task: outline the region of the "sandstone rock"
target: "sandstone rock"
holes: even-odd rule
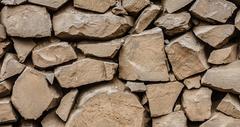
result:
[[[11,53],[7,53],[4,58],[1,69],[0,74],[1,79],[2,81],[15,75],[19,74],[24,70],[25,66],[24,64],[19,63],[19,62],[16,55]]]
[[[11,82],[6,80],[7,81],[4,81],[0,82],[0,98],[3,97],[4,97],[11,94],[12,89],[13,85]]]
[[[113,14],[118,15],[128,15],[127,11],[126,11],[122,5],[122,1],[121,0],[117,0],[115,6],[116,7],[113,7],[111,11],[112,11]]]
[[[210,55],[208,59],[208,62],[212,64],[225,64],[230,63],[237,60],[237,57],[238,53],[237,55],[238,45],[236,44],[235,44],[219,49],[213,50]]]
[[[145,7],[150,4],[150,0],[122,0],[122,4],[124,8],[125,8],[127,12],[134,14],[137,14],[139,12]]]
[[[186,116],[185,116],[183,111],[176,111],[178,112],[173,112],[167,115],[157,118],[153,118],[152,125],[152,127],[187,127],[187,120]]]
[[[10,45],[10,41],[8,40],[0,42],[0,58],[2,58],[5,54],[7,50]]]
[[[187,78],[184,80],[184,85],[188,88],[186,89],[199,88],[201,87],[201,82],[200,84],[201,78],[201,76],[199,75],[195,75],[197,76],[194,76]]]
[[[212,104],[211,100],[212,90],[208,88],[204,87],[203,87],[199,89],[188,90],[184,90],[182,97],[182,105],[185,112],[188,118],[192,121],[203,121],[209,119],[211,116],[211,108]]]
[[[56,113],[63,121],[67,121],[68,118],[70,113],[75,101],[76,97],[78,93],[78,91],[79,90],[75,89],[73,90],[72,90],[65,95],[62,99],[61,102],[58,107],[56,111]]]
[[[167,59],[164,50],[164,39],[162,31],[160,28],[154,28],[150,30],[147,30],[139,34],[136,34],[129,36],[120,51],[119,62],[119,77],[126,80],[132,80],[151,81],[168,81],[169,79],[168,71],[166,63]]]
[[[111,13],[112,12],[107,12],[103,14],[97,14],[84,11],[75,9],[71,7],[67,7],[66,9],[62,10],[58,13],[53,16],[53,26],[56,37],[57,36],[61,38],[68,39],[80,38],[101,39],[110,39],[122,36],[123,35],[128,31],[133,24],[133,21],[131,17],[127,16],[117,16]]]
[[[191,12],[195,15],[207,21],[213,22],[217,21],[218,22],[224,23],[228,20],[229,16],[230,18],[237,7],[236,6],[236,5],[228,1],[224,0],[197,0],[192,6],[190,9]]]
[[[22,118],[21,122],[20,122],[18,127],[39,127],[38,123],[36,121],[30,120],[23,120]]]
[[[32,52],[32,56],[33,64],[39,67],[44,68],[53,66],[61,64],[77,58],[77,56],[73,48],[66,42],[61,42],[59,43],[50,43],[46,45],[42,46],[38,46],[34,48]]]
[[[169,83],[165,83],[151,84],[147,85],[147,89],[146,94],[149,102],[149,106],[151,114],[151,117],[156,117],[168,114],[172,112],[174,105],[181,91],[184,86],[179,82],[167,82]]]
[[[63,121],[59,118],[55,112],[56,111],[54,111],[50,112],[47,116],[45,116],[41,122],[42,127],[65,127],[65,125]]]
[[[17,121],[17,117],[15,112],[11,104],[10,100],[11,99],[7,97],[5,98],[0,98],[0,124],[12,122],[16,122]]]
[[[223,65],[218,67],[214,67],[208,70],[207,71],[202,78],[201,83],[202,81],[202,84],[216,89],[222,91],[227,92],[240,93],[240,80],[239,76],[240,72],[240,61],[236,61],[227,65]]]
[[[218,48],[227,43],[228,41],[228,40],[234,32],[235,28],[234,26],[229,24],[224,24],[226,25],[206,25],[198,26],[193,29],[194,34],[200,39],[208,44],[213,47]]]
[[[27,67],[24,71],[18,78],[15,83],[12,94],[11,99],[12,102],[15,107],[19,112],[25,119],[35,119],[35,120],[40,117],[43,112],[53,106],[53,104],[56,98],[57,92],[53,87],[49,86],[45,76],[40,72],[31,68]]]
[[[6,39],[6,33],[5,28],[1,23],[0,26],[0,41],[2,41]]]
[[[28,2],[35,4],[36,4],[40,5],[45,6],[51,9],[56,10],[60,7],[69,0],[28,0]]]
[[[5,5],[1,12],[1,19],[3,24],[6,28],[6,32],[11,36],[24,37],[22,38],[31,37],[38,37],[36,38],[50,36],[51,34],[51,30],[52,26],[51,25],[51,21],[50,16],[46,9],[46,8],[33,5],[22,5],[18,6],[10,7]]]
[[[172,111],[176,112],[182,110],[182,108],[181,104],[175,104],[174,110]]]
[[[114,58],[115,56],[118,52],[125,40],[122,38],[118,39],[116,39],[109,41],[104,42],[96,41],[81,41],[81,42],[77,44],[77,48],[81,50],[84,54],[85,55],[94,56],[104,58]]]
[[[126,85],[130,90],[132,92],[145,92],[146,91],[146,87],[144,83],[142,82],[134,82],[128,81],[126,84]]]
[[[165,49],[172,67],[172,69],[177,79],[181,80],[188,77],[193,75],[204,71],[208,69],[209,67],[207,63],[207,62],[204,50],[204,46],[200,43],[197,40],[194,35],[190,32],[187,33],[175,39],[171,40],[170,44],[167,45]]]
[[[190,29],[191,27],[190,18],[191,20],[191,15],[187,12],[182,12],[178,13],[170,14],[165,14],[161,16],[156,20],[154,24],[159,27],[161,27],[165,30],[164,31],[166,34],[171,36],[177,34],[184,32]]]
[[[28,0],[1,0],[1,3],[5,5],[18,5],[26,2]]]
[[[53,84],[54,80],[55,77],[54,72],[50,71],[41,71],[46,77],[47,81],[51,84]]]
[[[191,3],[193,0],[178,0],[180,1],[172,0],[164,0],[162,1],[164,9],[166,9],[168,13],[172,13],[179,10],[180,9]]]
[[[58,81],[62,87],[67,88],[73,87],[77,87],[97,82],[106,81],[112,80],[118,65],[116,63],[108,62],[86,58],[77,61],[72,64],[59,67],[56,69],[55,70],[55,76]]]
[[[234,23],[235,21],[235,26],[239,31],[240,29],[240,11],[238,11],[236,16],[235,19]]]

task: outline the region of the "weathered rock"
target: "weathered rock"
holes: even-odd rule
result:
[[[234,23],[235,21],[235,26],[239,31],[240,29],[240,11],[238,11],[236,16],[235,19]]]
[[[7,97],[5,98],[0,98],[0,124],[7,123],[15,122],[17,121],[17,117],[15,112],[11,104],[10,100],[11,99]]]
[[[137,14],[139,12],[145,7],[150,4],[150,0],[122,0],[122,5],[128,13]]]
[[[18,5],[26,2],[28,0],[1,0],[1,3],[5,5]]]
[[[240,61],[235,61],[235,62],[225,65],[220,66],[218,67],[214,67],[208,70],[207,71],[202,78],[201,83],[202,81],[202,84],[207,86],[210,87],[214,88],[220,91],[238,93],[240,93],[240,77],[239,79],[240,71]]]
[[[237,8],[236,5],[228,1],[224,0],[196,0],[196,1],[192,6],[190,9],[190,10],[192,13],[200,18],[210,22],[215,22],[215,21],[219,22],[224,23],[228,20],[228,18],[232,16],[233,13],[236,9]]]
[[[186,114],[189,119],[189,120],[194,121],[203,121],[209,119],[211,116],[211,108],[212,104],[211,100],[212,90],[208,88],[205,87],[201,87],[203,88],[190,90],[185,89],[182,96],[182,105],[184,110]]]
[[[45,6],[51,9],[56,10],[62,6],[62,5],[68,1],[69,0],[28,0],[28,2],[35,4],[36,4],[40,5]]]
[[[0,41],[2,41],[6,39],[6,33],[5,28],[1,23],[0,26]]]
[[[115,6],[116,7],[113,7],[111,11],[112,11],[113,14],[118,15],[128,15],[127,11],[126,11],[122,5],[122,1],[121,0],[117,0]]]
[[[142,82],[134,82],[128,81],[126,84],[126,85],[130,90],[132,92],[145,92],[146,90],[146,85]]]
[[[200,39],[208,44],[213,47],[218,48],[227,43],[228,41],[228,40],[234,32],[235,28],[234,25],[226,24],[224,25],[204,25],[198,26],[193,29],[194,34]]]
[[[47,116],[45,116],[41,122],[42,127],[65,127],[65,123],[59,118],[55,112],[56,111],[54,111],[50,112]]]
[[[18,127],[39,127],[38,122],[31,120],[24,120],[22,119],[20,123],[19,122]]]
[[[111,12],[107,12],[103,14],[97,14],[80,10],[75,9],[72,7],[67,7],[66,9],[62,10],[58,13],[53,16],[53,26],[56,37],[57,36],[61,38],[67,39],[81,38],[102,39],[110,39],[122,36],[123,35],[129,30],[132,25],[133,27],[133,21],[131,17],[127,16],[117,16],[115,15]]]
[[[87,58],[76,61],[72,64],[59,67],[55,69],[55,76],[58,81],[62,87],[67,88],[73,87],[77,87],[97,82],[106,81],[112,80],[116,70],[118,66],[116,63],[108,62],[97,60]]]
[[[152,117],[156,117],[168,114],[172,112],[174,105],[181,91],[184,86],[179,82],[167,82],[169,83],[165,83],[151,84],[147,85],[147,89],[146,94],[149,102],[149,106],[151,114]]]
[[[6,40],[7,41],[0,42],[0,58],[2,58],[5,54],[7,50],[10,45],[10,41]]]
[[[74,50],[71,45],[70,45],[66,42],[60,42],[58,43],[50,43],[46,45],[42,46],[41,45],[34,48],[32,52],[32,56],[33,64],[39,67],[44,68],[53,66],[57,65],[70,61],[70,60],[77,59],[77,56]]]
[[[152,127],[187,127],[187,119],[183,111],[176,111],[178,112],[173,112],[165,116],[164,116],[157,118],[153,118],[152,125]]]
[[[46,77],[47,81],[51,84],[53,84],[54,80],[55,77],[54,72],[50,71],[41,71]]]
[[[12,82],[11,82],[7,80],[5,81],[0,82],[0,98],[3,97],[4,97],[11,94],[12,89],[13,85]]]
[[[194,35],[190,32],[187,33],[175,39],[171,40],[170,44],[167,45],[165,49],[172,67],[172,69],[176,77],[176,78],[181,80],[188,77],[193,75],[204,71],[209,68],[206,58],[204,50],[204,46],[200,43],[197,40]]]
[[[191,3],[193,0],[178,0],[180,1],[172,0],[164,0],[162,1],[164,9],[167,10],[168,13],[172,13],[179,10],[180,9]]]
[[[85,55],[94,56],[104,58],[114,58],[115,56],[118,52],[125,40],[122,38],[118,39],[116,39],[109,41],[104,42],[96,41],[81,41],[81,42],[77,44],[77,48],[81,50],[84,54]]]
[[[33,5],[19,5],[21,6],[16,6],[12,7],[8,6],[4,6],[4,7],[1,12],[1,19],[3,24],[6,28],[6,32],[11,36],[24,37],[22,38],[31,37],[35,37],[37,38],[42,37],[46,37],[51,35],[51,30],[52,26],[51,25],[51,21],[50,16],[46,9],[46,8]]]
[[[68,118],[72,108],[75,102],[76,97],[78,93],[78,91],[79,90],[75,89],[73,90],[72,90],[65,95],[62,99],[61,102],[58,107],[56,111],[56,113],[63,121],[67,121]]]
[[[139,34],[136,34],[129,36],[120,51],[119,62],[119,77],[126,80],[132,80],[151,81],[167,81],[169,80],[169,76],[167,67],[166,62],[166,57],[164,49],[164,39],[162,31],[160,28],[154,28],[150,30],[147,30]]]
[[[159,27],[163,28],[163,29],[166,34],[171,36],[177,34],[184,32],[190,29],[191,27],[190,18],[191,20],[191,15],[187,12],[181,12],[179,13],[169,14],[165,14],[161,16],[156,20],[154,24]]]
[[[200,84],[201,80],[201,76],[199,75],[195,75],[197,76],[194,76],[187,78],[184,80],[184,85],[188,88],[186,89],[199,88],[201,87],[201,82]]]

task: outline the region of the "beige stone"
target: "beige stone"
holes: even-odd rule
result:
[[[150,0],[122,0],[122,4],[124,8],[125,8],[128,13],[130,13],[135,14],[139,12],[145,7],[150,4]]]
[[[48,7],[49,8],[55,10],[59,8],[69,0],[28,0],[28,2],[35,4],[36,4]]]
[[[198,41],[195,37],[191,32],[189,32],[185,34],[180,36],[175,39],[171,40],[170,44],[167,45],[165,49],[172,67],[172,69],[176,77],[176,78],[181,80],[188,77],[193,75],[204,71],[208,69],[209,67],[207,63],[207,62],[204,50],[204,46],[200,43]]]
[[[182,105],[184,110],[186,114],[189,119],[189,120],[194,121],[203,121],[209,119],[211,116],[211,108],[212,104],[211,100],[212,90],[208,88],[204,87],[199,88],[201,89],[195,89],[189,90],[185,89],[182,96]]]
[[[5,27],[1,24],[0,25],[0,41],[2,41],[6,39],[7,38],[6,35]]]
[[[51,84],[55,83],[54,82],[54,80],[55,76],[53,71],[41,71],[46,77],[47,81]]]
[[[235,23],[235,27],[239,30],[240,30],[240,11],[238,11],[235,18],[234,23]]]
[[[168,114],[172,112],[173,110],[174,105],[178,97],[181,92],[183,87],[184,87],[182,83],[178,82],[167,82],[169,83],[165,83],[151,84],[147,85],[147,89],[146,94],[149,102],[149,106],[151,114],[152,117],[156,117]]]
[[[122,5],[122,0],[117,0],[115,6],[111,9],[113,10],[111,10],[113,14],[118,15],[128,15],[127,11],[126,11]]]
[[[13,85],[12,82],[11,82],[7,80],[5,81],[0,82],[0,98],[3,97],[4,97],[11,94],[12,89]]]
[[[3,57],[10,46],[11,42],[8,40],[0,42],[0,58],[2,58]]]
[[[167,81],[169,80],[169,76],[168,72],[167,65],[166,66],[167,61],[164,49],[164,37],[161,29],[159,28],[152,28],[154,29],[147,30],[139,34],[134,34],[128,37],[120,51],[119,60],[119,77],[126,80],[132,80],[151,81]]]
[[[195,75],[197,76],[193,76],[185,79],[183,83],[184,83],[184,85],[188,88],[186,89],[199,88],[201,87],[201,82],[200,84],[201,80],[201,76],[199,75]]]
[[[18,127],[39,127],[38,122],[31,120],[27,120],[21,119],[20,124],[19,122]]]
[[[229,16],[230,18],[237,7],[236,6],[236,5],[228,1],[224,0],[196,0],[196,1],[189,10],[195,15],[207,21],[213,22],[215,21],[219,22],[224,23],[228,20]]]
[[[157,118],[153,118],[152,123],[152,127],[187,127],[187,119],[183,111],[176,111],[178,112],[173,112],[167,115]]]
[[[5,5],[18,5],[26,2],[28,0],[1,0],[1,3]]]
[[[56,111],[51,111],[53,112],[48,113],[48,115],[44,117],[42,121],[41,122],[42,127],[65,127],[65,123],[59,118],[55,112]]]
[[[193,0],[176,0],[178,1],[174,0],[162,0],[163,6],[165,10],[167,10],[168,13],[172,13],[179,10],[180,9],[191,3]]]
[[[7,123],[15,122],[17,121],[17,117],[15,112],[11,104],[10,100],[11,99],[7,97],[5,98],[0,98],[0,124]]]
[[[228,41],[228,40],[234,32],[235,28],[234,25],[229,24],[226,24],[222,25],[203,25],[194,27],[193,31],[196,36],[200,39],[208,44],[213,47],[218,48],[227,43]]]
[[[126,85],[130,90],[132,92],[145,92],[146,90],[146,85],[142,82],[134,82],[128,81],[126,84]]]
[[[157,19],[154,24],[159,27],[163,28],[163,29],[166,34],[171,36],[177,34],[184,32],[190,29],[191,27],[190,18],[191,20],[191,15],[187,12],[179,12],[181,13],[168,14],[164,14]]]
[[[5,5],[1,12],[1,19],[3,24],[6,28],[7,35],[21,37],[25,38],[28,37],[35,37],[37,38],[42,37],[46,37],[51,35],[51,30],[52,26],[50,16],[46,9],[46,8],[38,6],[32,5],[22,5],[18,6],[10,7]]]
[[[131,17],[127,16],[117,16],[113,14],[113,13],[109,11],[103,14],[98,14],[80,10],[75,9],[72,7],[67,7],[66,9],[62,10],[58,13],[53,16],[53,26],[55,34],[58,37],[66,39],[69,38],[71,39],[76,38],[81,38],[102,39],[111,39],[122,36],[123,35],[129,30],[132,25],[133,27],[133,21]]]
[[[69,65],[62,66],[55,69],[55,76],[58,81],[62,87],[67,88],[73,87],[77,87],[97,82],[106,81],[112,80],[118,65],[118,64],[110,62],[108,62],[97,60],[86,58],[77,61]]]

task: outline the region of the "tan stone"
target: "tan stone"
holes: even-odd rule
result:
[[[139,34],[134,34],[130,36],[127,38],[125,43],[121,49],[120,51],[119,62],[119,77],[126,80],[131,80],[152,81],[168,81],[169,79],[168,70],[166,65],[167,61],[164,49],[164,37],[161,29],[159,28],[152,28],[154,29],[147,30]]]
[[[58,81],[62,87],[67,88],[73,87],[77,87],[97,82],[106,81],[112,80],[118,65],[116,63],[108,62],[97,60],[86,58],[77,61],[69,65],[62,66],[55,69],[55,76]]]
[[[201,89],[195,89],[189,90],[185,89],[182,96],[182,105],[184,110],[186,114],[189,119],[189,120],[194,121],[203,121],[209,119],[211,116],[211,108],[212,104],[211,100],[212,90],[208,88],[204,87],[199,88]]]
[[[28,0],[1,0],[1,3],[5,5],[18,5],[26,2]]]
[[[213,47],[218,48],[227,43],[228,41],[228,40],[234,32],[235,28],[234,25],[226,24],[222,25],[206,25],[196,26],[193,30],[194,34],[200,39],[208,44]]]
[[[193,0],[176,0],[178,1],[174,0],[162,0],[163,5],[164,9],[166,9],[168,13],[172,13],[179,10],[180,9],[191,3]]]
[[[184,87],[182,83],[178,82],[167,82],[169,83],[165,83],[151,84],[147,85],[147,89],[146,94],[149,102],[149,106],[151,114],[152,117],[156,117],[168,114],[172,112],[173,110],[174,105],[178,97],[181,92],[182,88]]]
[[[240,11],[238,11],[235,18],[234,23],[235,23],[235,27],[239,30],[240,30]]]
[[[185,79],[183,83],[184,83],[184,85],[188,88],[186,89],[199,88],[201,87],[201,82],[200,84],[201,80],[201,76],[199,75],[195,75],[197,76],[193,76]]]
[[[0,98],[0,124],[7,123],[15,122],[17,121],[17,117],[15,112],[11,104],[10,100],[11,99],[7,97],[5,98]]]
[[[46,8],[38,6],[32,5],[22,5],[18,6],[10,7],[5,5],[1,12],[1,19],[3,24],[6,28],[6,32],[11,36],[24,37],[38,37],[36,38],[50,36],[51,34],[51,30],[52,26],[51,25],[51,21],[50,16],[46,9]]]
[[[130,90],[132,92],[145,92],[146,90],[146,85],[142,82],[134,82],[128,81],[126,84],[126,85]]]
[[[1,24],[0,25],[0,41],[2,41],[6,39],[7,38],[6,35],[5,27]]]
[[[75,9],[72,7],[67,7],[66,9],[62,10],[58,13],[53,16],[53,26],[56,37],[57,36],[61,38],[67,39],[68,38],[72,39],[75,38],[81,38],[102,39],[110,39],[122,36],[123,35],[129,30],[132,25],[133,27],[133,21],[131,17],[127,16],[117,16],[115,15],[111,12],[107,12],[103,14],[98,14],[80,10]]]
[[[18,127],[39,127],[37,122],[32,120],[24,120],[22,119],[20,123],[19,122]]]
[[[11,82],[7,80],[5,81],[0,82],[0,98],[3,97],[4,97],[11,94],[12,89],[13,85],[12,82]]]
[[[118,15],[128,15],[127,11],[126,11],[122,5],[122,1],[121,0],[117,0],[115,6],[111,9],[113,10],[111,10],[113,14]]]
[[[46,77],[47,81],[51,84],[55,83],[54,82],[54,78],[55,78],[54,72],[50,71],[41,71]]]
[[[183,111],[176,111],[178,112],[173,112],[167,115],[157,118],[153,118],[152,123],[152,127],[187,127],[187,119]]]
[[[124,8],[125,8],[127,12],[134,14],[135,14],[139,12],[145,7],[150,4],[150,0],[122,0],[122,4]]]
[[[236,5],[228,1],[224,0],[196,0],[196,1],[189,10],[195,15],[207,21],[213,22],[215,21],[219,22],[224,23],[228,20],[229,16],[230,18],[237,7],[236,6]]]
[[[41,122],[42,127],[65,127],[65,123],[59,118],[55,112],[56,111],[51,111],[53,112],[48,113],[48,115],[44,117],[42,121]]]
[[[11,42],[8,40],[0,42],[0,58],[2,58],[3,57],[10,46]]]
[[[191,20],[191,15],[187,12],[179,12],[181,13],[168,14],[164,14],[157,19],[154,24],[159,27],[163,28],[165,33],[170,36],[184,32],[190,29],[191,27],[190,18]]]
[[[35,4],[36,4],[40,5],[45,6],[51,9],[56,10],[59,8],[69,0],[28,0],[28,2]]]
[[[190,32],[180,36],[175,39],[171,40],[170,44],[167,45],[165,49],[172,67],[172,69],[177,79],[181,80],[188,77],[193,75],[204,71],[208,69],[209,67],[207,63],[207,62],[204,50],[204,46],[200,43],[197,40],[194,35]]]

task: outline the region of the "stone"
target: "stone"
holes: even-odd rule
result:
[[[1,12],[1,20],[3,24],[6,28],[6,31],[8,35],[13,36],[26,38],[27,37],[33,37],[37,38],[50,36],[52,27],[51,20],[50,16],[46,9],[46,8],[38,6],[32,5],[20,5],[18,6],[11,7],[7,6],[4,6]]]
[[[95,39],[99,39],[103,40],[116,38],[124,35],[133,25],[133,20],[131,17],[127,16],[117,16],[110,12],[109,11],[103,14],[98,14],[85,11],[81,10],[74,9],[73,7],[67,7],[66,9],[62,10],[58,13],[53,16],[53,26],[54,32],[56,36],[65,39],[75,39],[84,38]]]
[[[11,42],[8,40],[0,42],[0,58],[2,58],[3,57],[10,46]]]
[[[29,67],[28,66],[18,78],[15,83],[13,87],[13,91],[12,93],[11,100],[14,106],[25,119],[33,119],[35,120],[41,116],[43,112],[49,109],[52,107],[56,100],[57,95],[58,92],[51,86],[49,86],[45,76],[40,72],[32,68]]]
[[[227,46],[220,49],[213,50],[210,54],[210,55],[208,59],[208,63],[215,64],[227,64],[233,62],[237,60],[237,58],[238,52],[237,54],[238,49],[238,45],[237,44],[234,44]]]
[[[23,63],[25,61],[27,57],[31,52],[36,45],[36,44],[32,39],[16,38],[12,38],[14,48],[17,54],[19,61],[19,62]]]
[[[47,81],[52,85],[54,83],[54,79],[55,77],[54,72],[50,71],[41,71],[46,77]]]
[[[135,14],[137,14],[139,12],[148,5],[150,4],[150,0],[122,0],[122,5],[128,13]]]
[[[11,99],[7,97],[5,98],[0,98],[0,124],[9,123],[16,122],[17,120],[17,116],[11,104],[10,100]]]
[[[65,95],[62,99],[61,102],[58,107],[56,111],[56,113],[63,121],[67,121],[68,118],[72,108],[75,102],[76,97],[78,93],[78,90],[76,89],[74,89],[72,90]]]
[[[194,0],[178,0],[180,1],[172,0],[162,0],[163,6],[165,10],[167,10],[168,13],[172,13],[179,10],[180,9],[186,6],[192,2]]]
[[[218,67],[214,67],[210,69],[207,70],[207,71],[202,78],[201,81],[203,85],[210,87],[219,91],[226,92],[240,93],[240,80],[239,76],[240,72],[240,60],[233,62],[229,64],[220,66]]]
[[[7,38],[6,35],[5,27],[1,24],[0,25],[0,41],[3,41]]]
[[[5,81],[0,82],[0,98],[10,95],[12,90],[13,85],[12,82],[11,82],[7,80]]]
[[[177,79],[181,80],[188,77],[204,71],[208,69],[209,68],[204,50],[204,46],[200,43],[198,41],[195,37],[191,32],[189,32],[172,40],[171,40],[170,44],[167,45],[165,49],[173,71]]]
[[[135,23],[133,28],[131,30],[132,33],[140,33],[144,31],[156,17],[160,12],[161,8],[160,6],[152,4],[151,4],[143,10],[137,19]]]
[[[45,46],[40,45],[34,48],[32,52],[32,58],[33,64],[39,67],[44,68],[45,68],[61,64],[67,62],[71,60],[77,59],[77,56],[74,50],[71,45],[70,45],[66,42],[60,42],[58,43],[51,43],[44,45]]]
[[[201,86],[201,76],[199,75],[195,75],[197,76],[194,76],[184,79],[183,84],[184,82],[184,85],[188,88],[186,89],[200,88]]]
[[[171,36],[181,33],[185,32],[191,28],[191,21],[190,23],[191,15],[187,12],[179,12],[181,13],[165,14],[164,14],[157,19],[154,23],[156,26],[163,28],[164,32],[168,35]]]
[[[122,5],[122,1],[121,0],[117,0],[115,6],[111,9],[113,10],[111,10],[113,14],[118,15],[128,15],[127,11],[126,11]]]
[[[119,58],[119,76],[121,79],[130,80],[151,81],[169,81],[169,76],[167,66],[167,60],[164,49],[164,37],[161,29],[159,28],[152,28],[154,29],[147,30],[139,34],[134,34],[128,37],[120,51]]]
[[[174,105],[176,101],[184,86],[182,83],[176,81],[176,82],[161,83],[155,84],[151,84],[147,85],[147,89],[146,94],[148,99],[150,111],[151,113],[151,117],[156,117],[168,114],[172,112],[173,110]]]
[[[93,83],[112,80],[117,69],[118,65],[117,63],[101,61],[88,58],[86,58],[77,61],[69,65],[62,66],[55,69],[54,73],[56,78],[62,87],[67,88],[72,88]]]
[[[229,116],[231,116],[238,119],[240,118],[240,105],[239,98],[238,98],[235,96],[231,94],[227,94],[221,101],[217,107],[217,110],[222,112],[223,113],[224,113]]]
[[[77,48],[81,50],[84,54],[84,55],[89,56],[93,56],[103,58],[114,58],[118,52],[125,40],[122,38],[118,39],[113,39],[115,40],[100,42],[102,41],[81,41],[81,42],[77,44]]]
[[[187,119],[183,111],[176,111],[178,112],[173,112],[167,115],[157,118],[153,118],[152,123],[152,127],[187,127]]]
[[[56,111],[51,111],[53,112],[48,113],[48,115],[44,117],[42,121],[41,122],[42,127],[65,127],[65,123],[59,118],[55,112]]]
[[[209,119],[211,116],[211,108],[212,104],[211,100],[212,90],[206,87],[202,87],[198,89],[194,89],[190,90],[185,89],[182,96],[182,105],[185,112],[189,120],[194,121],[203,121]]]
[[[39,127],[38,122],[31,120],[23,120],[23,118],[19,124],[19,127]]]
[[[238,11],[235,18],[234,23],[235,23],[235,27],[239,30],[240,30],[240,11]]]
[[[28,2],[39,5],[46,6],[46,7],[51,9],[56,10],[59,8],[69,0],[28,0]]]
[[[126,85],[130,90],[132,92],[145,92],[146,90],[146,85],[142,82],[134,82],[128,81],[126,84]]]
[[[6,79],[21,73],[24,70],[25,66],[25,65],[20,63],[18,60],[17,56],[16,55],[11,53],[7,53],[4,58],[1,69],[0,74],[1,81],[5,80]]]
[[[196,0],[195,2],[190,9],[191,13],[202,19],[206,21],[213,22],[217,22],[224,23],[231,17],[233,13],[236,9],[237,8],[236,5],[231,2],[224,0]]]
[[[1,0],[1,3],[5,5],[19,5],[26,2],[28,0]]]
[[[96,0],[74,0],[74,7],[78,8],[92,11],[101,13],[105,13],[108,9],[116,3],[116,0],[100,0],[102,1]]]
[[[229,24],[226,24],[222,25],[203,25],[194,27],[193,31],[194,33],[197,37],[211,46],[215,48],[218,48],[222,46],[227,43],[229,38],[233,35],[235,29],[234,25]]]

